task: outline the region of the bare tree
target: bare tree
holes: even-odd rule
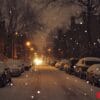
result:
[[[5,5],[4,14],[6,22],[6,27],[8,35],[9,34],[14,34],[17,30],[17,32],[21,32],[21,33],[33,31],[33,29],[36,29],[36,26],[40,23],[38,23],[36,15],[34,11],[28,3],[26,4],[24,0],[5,0],[5,2],[4,7]]]
[[[83,10],[86,14],[87,20],[87,30],[89,42],[92,43],[91,30],[90,28],[91,20],[92,15],[99,14],[100,12],[98,12],[98,10],[100,7],[100,0],[76,0],[78,1],[73,1],[83,8]]]
[[[9,52],[7,53],[11,55],[8,57],[12,57],[10,56],[14,57],[15,55],[14,56],[16,48],[14,47],[17,45],[16,42],[16,34],[15,34],[16,32],[20,34],[18,35],[22,34],[21,35],[25,33],[29,33],[28,35],[27,36],[31,35],[29,36],[32,37],[32,34],[30,34],[31,33],[35,32],[34,31],[39,25],[36,15],[36,14],[33,8],[31,8],[30,4],[27,2],[26,4],[25,0],[4,0],[4,2],[2,4],[2,13],[5,20],[6,30],[8,36],[6,40],[7,40],[6,45],[6,52]],[[24,35],[26,36],[26,34]]]

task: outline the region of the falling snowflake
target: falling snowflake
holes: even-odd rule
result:
[[[34,96],[32,94],[31,99],[34,99]]]
[[[69,79],[69,77],[66,77],[66,79]]]
[[[69,39],[72,40],[72,38]]]
[[[100,38],[97,39],[98,43],[100,43]]]
[[[37,72],[37,69],[35,67],[34,71]]]
[[[25,86],[29,85],[27,84],[29,83],[25,83]]]
[[[93,92],[93,88],[91,88],[90,91]]]
[[[83,32],[87,33],[87,30],[86,30]]]
[[[57,82],[54,82],[54,85],[57,85]]]
[[[81,26],[83,23],[84,22],[80,22]]]
[[[84,96],[87,96],[87,93],[84,93]]]
[[[40,94],[40,91],[37,91],[37,94]]]
[[[58,50],[59,51],[61,51],[60,47]]]
[[[54,36],[55,39],[58,39],[58,36]]]
[[[63,36],[66,37],[66,35]]]
[[[96,43],[96,42],[93,43],[95,47]]]
[[[86,81],[87,84],[89,84],[89,81]]]
[[[26,75],[26,78],[28,78],[28,75]]]
[[[96,71],[99,71],[99,68],[96,68]]]
[[[76,48],[73,48],[73,52],[75,49]]]
[[[75,82],[78,82],[78,80],[75,80]]]
[[[71,90],[71,88],[67,88],[70,90]]]
[[[15,84],[11,83],[10,86],[13,86]]]
[[[10,9],[9,13],[11,14],[12,12]]]
[[[78,43],[77,41],[76,45],[80,44]]]

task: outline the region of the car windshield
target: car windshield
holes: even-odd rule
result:
[[[100,64],[100,61],[85,61],[85,64],[90,66],[94,64]]]

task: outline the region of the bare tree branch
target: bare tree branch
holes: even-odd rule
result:
[[[84,0],[79,0],[77,1],[83,5],[83,6],[87,6],[87,2],[82,1]]]
[[[27,5],[24,0],[21,0],[20,2],[16,0],[4,0],[6,1],[4,7],[5,5],[5,10],[3,14],[4,14],[5,18],[6,21],[7,19],[6,26],[6,27],[8,34],[14,34],[16,31],[21,32],[32,31],[39,25],[36,15],[36,13],[34,13],[34,9],[32,8],[31,7],[28,3]]]

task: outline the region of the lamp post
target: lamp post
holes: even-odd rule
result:
[[[30,41],[27,41],[25,44],[27,48],[26,49],[26,59],[28,57],[29,59],[29,55],[31,43]]]
[[[30,47],[31,46],[31,42],[29,41],[27,41],[26,44],[27,47]]]
[[[15,59],[17,58],[17,54],[16,41],[16,37],[18,36],[18,32],[14,32],[16,33],[12,36],[12,58]]]
[[[30,51],[34,51],[34,48],[32,47],[31,46]]]

